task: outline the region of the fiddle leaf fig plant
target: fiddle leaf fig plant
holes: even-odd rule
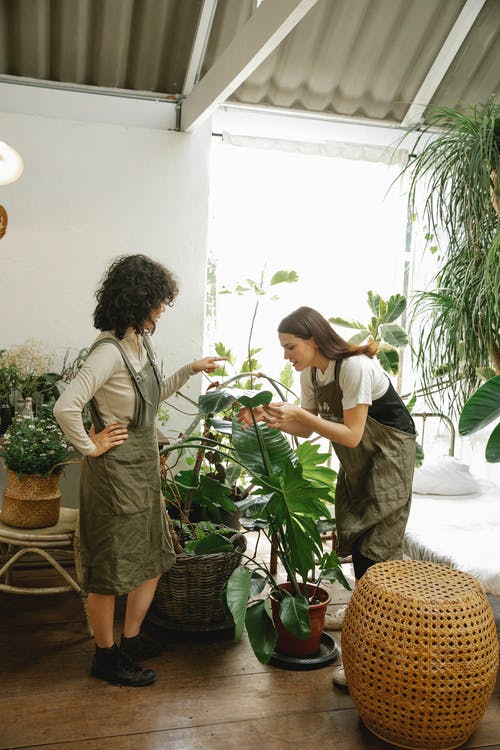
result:
[[[379,348],[377,356],[384,370],[393,375],[398,374],[400,358],[399,350],[405,347],[409,341],[408,336],[404,328],[395,321],[402,316],[406,309],[407,303],[406,297],[400,294],[395,294],[385,301],[380,295],[370,290],[367,296],[368,304],[372,313],[371,319],[367,324],[338,317],[329,317],[329,323],[359,331],[349,339],[350,343],[360,344],[366,341],[375,341],[379,343]]]

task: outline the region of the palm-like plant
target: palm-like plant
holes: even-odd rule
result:
[[[434,406],[440,405],[431,393],[436,387],[449,389],[451,411],[456,414],[484,377],[500,372],[500,234],[499,226],[500,122],[500,107],[493,99],[483,106],[475,106],[463,111],[442,107],[431,108],[426,125],[421,127],[414,148],[415,154],[403,170],[410,178],[409,203],[410,212],[415,214],[420,188],[424,189],[424,219],[430,230],[438,239],[443,232],[441,244],[441,266],[433,280],[433,288],[415,294],[412,301],[412,330],[419,328],[415,344],[416,361],[424,386]]]

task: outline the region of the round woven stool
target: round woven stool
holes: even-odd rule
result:
[[[486,709],[495,684],[499,657],[499,643],[492,611],[481,584],[469,575],[442,565],[413,561],[390,561],[377,564],[368,569],[354,589],[345,616],[342,632],[342,655],[350,694],[364,724],[376,735],[387,742],[415,750],[447,750],[463,744],[477,727]]]

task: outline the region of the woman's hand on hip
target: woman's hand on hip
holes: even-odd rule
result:
[[[221,361],[226,361],[228,357],[209,356],[202,359],[192,362],[191,366],[195,374],[196,373],[202,372],[210,373],[214,372],[219,367],[218,363]]]
[[[89,433],[89,437],[95,445],[97,449],[89,456],[94,458],[103,454],[113,448],[124,443],[128,436],[127,427],[120,422],[116,422],[106,427],[97,434],[93,424],[91,427]]]

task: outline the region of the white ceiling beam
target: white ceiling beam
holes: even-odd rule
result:
[[[193,130],[236,90],[269,55],[315,4],[318,0],[264,0],[211,68],[182,103],[181,122],[181,130],[189,132]]]
[[[440,84],[484,4],[486,0],[467,0],[464,6],[427,74],[406,114],[401,123],[402,127],[408,128],[418,124],[434,94]]]
[[[186,96],[190,94],[195,84],[197,83],[213,21],[218,0],[203,0],[203,5],[199,16],[197,28],[186,73],[182,90],[182,94]]]

